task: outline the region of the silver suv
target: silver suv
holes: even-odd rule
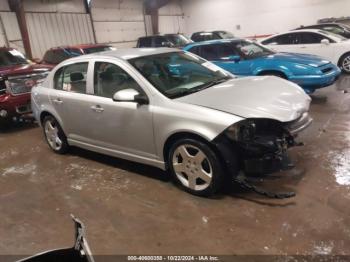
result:
[[[288,147],[295,145],[294,138],[296,134],[308,126],[312,120],[308,114],[310,99],[300,87],[288,81],[274,77],[250,77],[238,79],[225,71],[195,55],[175,49],[161,48],[159,49],[131,49],[112,51],[70,59],[58,65],[49,75],[46,81],[32,89],[32,107],[35,117],[43,127],[46,140],[53,151],[57,153],[65,153],[70,146],[76,146],[101,153],[157,167],[171,172],[176,182],[185,190],[196,195],[208,196],[216,192],[241,169],[250,172],[260,172],[268,165],[274,165],[279,162]]]

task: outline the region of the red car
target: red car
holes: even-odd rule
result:
[[[35,64],[28,60],[26,58],[23,54],[15,49],[9,48],[0,48],[0,126],[4,125],[16,117],[22,117],[29,114],[31,112],[30,99],[31,88],[38,82],[46,78],[48,72],[52,69],[52,66],[41,65]]]
[[[54,66],[67,59],[78,56],[82,55],[111,50],[115,49],[114,48],[108,45],[100,44],[83,44],[81,45],[69,46],[55,47],[48,50],[46,52],[43,58],[40,62],[42,64]]]

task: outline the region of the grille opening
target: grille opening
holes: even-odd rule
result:
[[[333,68],[326,68],[321,70],[323,73],[327,73],[333,70],[331,69]]]

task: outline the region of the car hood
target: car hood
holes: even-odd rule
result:
[[[283,62],[290,62],[315,67],[319,67],[330,63],[330,61],[322,59],[321,57],[314,55],[305,54],[287,53],[276,53],[270,55],[266,57],[267,59],[276,60]]]
[[[245,118],[267,118],[277,120],[283,122],[288,122],[299,118],[302,113],[308,111],[311,99],[299,86],[286,80],[271,76],[265,76],[261,77],[249,77],[234,79],[192,94],[176,99],[176,101],[205,107],[233,114]]]
[[[43,73],[48,71],[52,69],[52,67],[36,64],[24,64],[20,65],[16,65],[3,67],[0,67],[0,76],[5,77],[3,76],[15,75],[32,74]]]

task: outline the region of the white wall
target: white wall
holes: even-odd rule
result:
[[[145,35],[145,24],[143,10],[143,0],[94,0],[92,3],[92,9],[91,11],[98,44],[99,43],[108,43],[120,48],[125,47],[136,47],[136,40],[140,37]]]
[[[172,0],[170,3],[163,7],[159,9],[159,30],[161,34],[170,33],[184,33],[186,29],[185,22],[184,12],[182,6],[182,1],[176,0]]]
[[[316,23],[319,18],[347,16],[350,15],[350,0],[188,0],[183,2],[183,8],[186,18],[186,34],[191,35],[194,31],[209,30],[228,30],[239,36],[245,37],[246,36],[271,34],[288,30],[295,28],[301,25]],[[237,29],[237,25],[241,26],[240,30]]]

